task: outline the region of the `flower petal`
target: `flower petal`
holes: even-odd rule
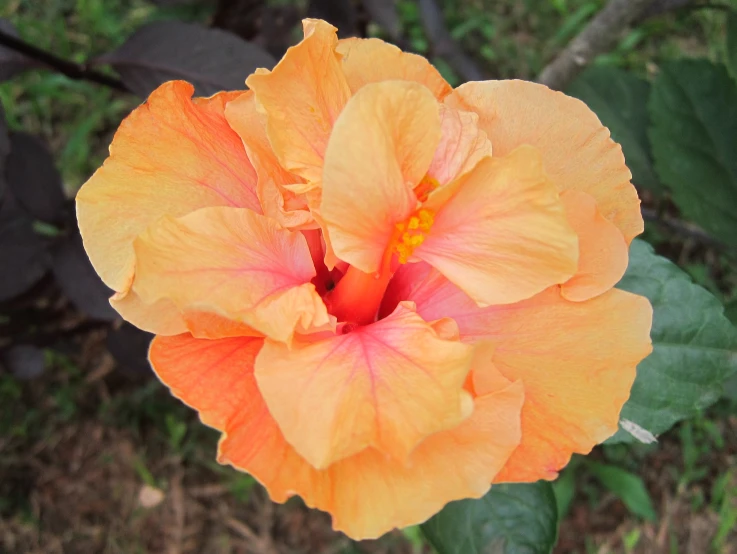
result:
[[[350,97],[351,93],[340,65],[340,57],[335,51],[338,41],[335,28],[324,21],[306,19],[303,23],[304,29],[304,40],[290,49],[272,71],[260,70],[248,77],[246,84],[255,94],[258,103],[267,115],[267,132],[275,153],[283,167],[317,186],[321,181],[323,158],[333,124]]]
[[[541,151],[546,172],[560,190],[579,190],[593,196],[602,215],[618,227],[629,244],[634,237],[644,231],[637,192],[630,182],[631,175],[626,166],[621,147],[611,139],[608,129],[602,125],[594,113],[581,101],[532,82],[511,80],[467,83],[457,88],[446,100],[449,105],[458,109],[474,111],[480,115],[480,126],[488,135],[494,147],[494,154],[504,156],[522,144],[533,145]]]
[[[628,264],[628,246],[618,228],[612,223],[601,215],[597,208],[595,199],[586,193],[570,189],[562,194],[561,199],[565,207],[569,222],[578,235],[579,241],[579,260],[577,273],[560,288],[564,298],[576,301],[583,301],[603,293],[615,286],[623,276]]]
[[[465,177],[432,193],[425,206],[438,213],[425,241],[415,252],[416,256],[432,265],[473,298],[479,305],[508,304],[527,298],[554,284],[565,282],[575,273],[578,255],[577,236],[568,223],[556,189],[545,176],[539,154],[532,147],[521,147],[504,158],[485,158]],[[442,196],[453,195],[446,202]]]
[[[255,96],[249,91],[228,103],[225,110],[225,117],[230,125],[242,139],[249,158],[253,164],[258,178],[257,192],[264,214],[277,220],[282,226],[292,229],[305,228],[316,225],[305,202],[284,186],[303,182],[301,178],[283,169],[271,147],[266,131],[266,116],[257,112]]]
[[[250,405],[261,405],[261,400],[252,378],[254,361],[263,343],[261,338],[243,337],[214,340],[195,339],[189,333],[170,337],[155,337],[150,347],[149,358],[155,372],[161,381],[171,389],[172,394],[189,406],[197,410],[203,423],[220,430],[225,430],[228,423],[236,416],[248,411]]]
[[[519,412],[523,399],[521,383],[514,383],[492,393],[475,399],[472,415],[455,428],[434,434],[421,443],[413,452],[407,465],[402,465],[371,448],[338,462],[323,470],[315,470],[295,452],[283,438],[265,404],[248,403],[237,419],[231,421],[219,447],[219,461],[249,472],[266,487],[273,501],[284,502],[294,494],[300,495],[308,505],[332,513],[334,528],[355,539],[376,538],[396,527],[405,527],[423,522],[436,513],[449,501],[480,497],[488,491],[489,484],[519,442]]]
[[[343,56],[341,66],[353,94],[366,84],[390,80],[401,80],[417,82],[428,88],[439,101],[452,92],[452,88],[426,58],[415,54],[404,52],[397,47],[376,38],[363,39],[358,37],[339,40],[337,48],[337,52]]]
[[[187,325],[176,305],[167,298],[162,298],[151,304],[144,303],[136,292],[130,289],[123,293],[116,293],[110,299],[111,305],[121,316],[124,320],[145,331],[161,335],[177,335],[187,331]]]
[[[245,209],[225,208],[205,208],[178,219],[164,217],[136,240],[137,269],[134,290],[145,302],[152,303],[162,298],[169,298],[183,311],[202,311],[214,313],[245,324],[277,340],[289,340],[296,328],[303,330],[329,323],[325,307],[310,281],[316,273],[303,234],[281,229],[275,221]]]
[[[270,411],[290,444],[313,466],[320,469],[371,446],[400,461],[406,460],[412,450],[429,435],[454,426],[469,415],[470,397],[461,389],[471,364],[472,348],[458,342],[441,339],[430,325],[401,304],[392,315],[378,322],[329,339],[308,343],[295,343],[291,349],[286,345],[267,340],[256,362],[256,379]]]
[[[474,168],[481,159],[492,154],[492,146],[484,131],[480,130],[478,126],[478,114],[456,110],[443,105],[440,110],[441,122],[441,138],[427,175],[439,184],[447,184],[459,178]]]
[[[350,101],[336,123],[326,152],[320,213],[329,234],[332,247],[339,258],[367,273],[377,272],[397,223],[407,218],[418,205],[413,190],[427,172],[440,136],[440,122],[437,102],[428,89],[415,83],[390,81],[363,86]]]
[[[189,83],[173,81],[164,84],[154,91],[146,102],[125,119],[116,133],[110,148],[110,155],[103,165],[80,190],[77,196],[77,217],[86,250],[97,272],[108,286],[119,292],[125,292],[132,282],[135,263],[132,241],[150,224],[165,215],[177,217],[206,206],[236,206],[261,211],[256,192],[256,176],[239,137],[228,125],[223,115],[225,104],[241,93],[221,93],[209,98],[191,98],[194,89]]]
[[[629,395],[638,363],[652,351],[649,333],[653,309],[645,298],[615,289],[584,302],[572,302],[562,297],[558,287],[553,287],[530,299],[512,305],[478,308],[471,299],[435,271],[428,271],[421,284],[410,287],[400,284],[413,276],[397,273],[400,282],[396,286],[404,290],[408,300],[414,301],[422,318],[433,319],[438,313],[456,320],[463,340],[471,342],[488,341],[494,346],[493,360],[495,367],[509,380],[522,380],[525,388],[525,403],[522,414],[523,439],[497,481],[530,482],[541,478],[553,479],[574,453],[584,453],[616,432],[621,409]],[[476,394],[483,394],[482,379],[474,372]]]

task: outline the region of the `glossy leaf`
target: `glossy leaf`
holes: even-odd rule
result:
[[[737,141],[737,82],[731,79],[725,67],[705,60],[683,60],[665,64],[654,84],[649,105],[652,121],[650,136],[657,171],[663,183],[672,191],[674,200],[684,215],[727,244],[737,245],[737,157],[734,152]]]
[[[723,306],[712,294],[692,282],[689,276],[668,260],[655,254],[651,246],[641,240],[634,240],[630,250],[630,266],[617,287],[647,297],[654,307],[654,317],[652,333],[654,351],[637,367],[637,376],[629,399],[622,411],[621,418],[631,421],[656,435],[667,430],[679,421],[693,416],[700,410],[714,403],[722,394],[726,379],[737,371],[737,330],[724,315]],[[633,436],[621,429],[607,442],[637,442]]]
[[[594,462],[587,462],[586,467],[601,483],[607,489],[620,499],[626,505],[630,512],[649,521],[655,521],[657,517],[650,495],[641,477],[616,466]]]
[[[50,257],[47,247],[47,242],[35,232],[32,219],[20,209],[11,192],[7,189],[0,203],[0,301],[8,300],[24,292],[41,279],[46,273],[50,265]]]
[[[179,79],[188,81],[195,86],[195,94],[199,96],[209,96],[223,90],[245,90],[245,78],[257,68],[262,67],[271,68],[275,62],[273,58],[259,47],[223,30],[208,28],[199,25],[174,21],[160,21],[146,25],[139,29],[117,49],[98,58],[95,63],[110,64],[119,74],[125,85],[138,95],[145,97],[164,82]]]
[[[726,52],[727,68],[733,79],[737,82],[737,12],[730,10],[727,14]]]
[[[6,177],[8,185],[19,205],[33,218],[52,223],[58,220],[62,213],[65,202],[61,177],[55,166],[52,155],[41,140],[27,133],[13,132],[10,136],[11,151],[6,160]]]
[[[370,16],[376,23],[386,30],[388,34],[393,40],[397,40],[401,34],[401,21],[397,11],[396,0],[362,0],[363,5]]]
[[[476,500],[464,500],[450,503],[439,513],[422,525],[422,531],[439,554],[549,554],[556,542],[558,517],[555,495],[549,482],[523,484],[495,485],[483,498]]]
[[[114,292],[105,285],[94,270],[84,250],[81,237],[77,232],[55,245],[52,251],[52,270],[57,282],[62,290],[80,312],[94,319],[109,321],[114,321],[121,318],[108,302]]]
[[[662,191],[662,186],[654,169],[650,145],[647,133],[649,118],[647,106],[650,89],[649,83],[633,74],[611,66],[593,66],[584,71],[567,89],[566,93],[583,101],[594,111],[604,125],[610,129],[613,140],[621,144],[627,164],[633,175],[633,181],[636,185],[655,191]]]

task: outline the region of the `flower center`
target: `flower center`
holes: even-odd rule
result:
[[[423,243],[434,221],[434,214],[430,210],[424,209],[420,209],[405,222],[396,224],[395,241],[392,249],[398,256],[399,263],[406,264],[416,248]]]

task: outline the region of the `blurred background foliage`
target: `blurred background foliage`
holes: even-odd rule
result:
[[[19,301],[0,303],[0,331],[14,330],[21,309],[55,314],[53,326],[32,317],[19,335],[0,336],[4,371],[0,373],[0,552],[192,552],[431,553],[427,535],[442,554],[455,537],[439,532],[445,520],[436,519],[421,532],[417,527],[356,545],[331,531],[327,517],[307,510],[296,500],[274,509],[251,478],[214,463],[217,436],[151,378],[145,360],[147,337],[116,321],[109,327],[109,314],[89,319],[75,311],[74,282],[84,282],[74,268],[66,279],[57,262],[53,269],[57,284],[42,281]],[[723,303],[732,322],[737,322],[737,22],[729,11],[737,9],[737,0],[708,3],[654,0],[652,17],[646,12],[609,53],[602,54],[566,91],[588,103],[622,144],[642,197],[646,224],[645,239]],[[118,49],[143,25],[169,20],[224,27],[277,56],[301,37],[298,22],[305,15],[350,22],[355,33],[381,37],[428,57],[455,86],[477,73],[480,78],[535,78],[604,5],[604,0],[446,0],[438,3],[443,28],[428,24],[426,2],[409,0],[352,2],[353,12],[340,11],[341,2],[296,0],[241,1],[123,0],[2,0],[0,14],[25,42],[81,65]],[[737,553],[737,381],[731,380],[720,398],[712,398],[653,444],[626,442],[605,444],[588,457],[576,457],[553,486],[560,525],[555,553]],[[51,152],[65,196],[69,199],[102,162],[116,127],[141,99],[113,88],[43,69],[23,72],[0,84],[0,98],[9,130],[39,137]],[[66,218],[35,219],[35,232],[45,237],[75,236],[69,213]],[[699,83],[719,81],[720,96],[704,96]],[[528,552],[522,540],[491,552]],[[523,491],[518,501],[542,502],[539,490]],[[539,528],[544,540],[555,542],[555,529]],[[451,523],[469,514],[443,512]],[[96,69],[113,76],[112,68],[102,64]],[[701,137],[696,143],[683,143],[682,137]],[[691,153],[705,148],[697,161]]]

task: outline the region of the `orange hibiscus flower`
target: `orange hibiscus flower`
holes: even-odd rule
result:
[[[391,529],[422,522],[451,500],[482,497],[493,483],[553,479],[574,453],[584,453],[616,431],[619,413],[628,396],[638,362],[650,352],[651,309],[646,299],[612,288],[626,269],[628,244],[643,228],[638,199],[619,147],[585,104],[539,85],[518,81],[468,83],[453,90],[427,61],[376,39],[337,40],[336,29],[321,21],[306,20],[304,41],[291,49],[272,71],[260,70],[246,79],[250,90],[192,99],[193,87],[181,81],[164,84],[120,125],[105,163],[77,194],[78,219],[87,251],[101,278],[117,292],[110,301],[126,320],[157,334],[149,354],[155,372],[176,396],[198,411],[203,422],[223,432],[217,459],[254,475],[278,503],[297,493],[308,504],[331,513],[336,528],[355,538],[377,537]]]

